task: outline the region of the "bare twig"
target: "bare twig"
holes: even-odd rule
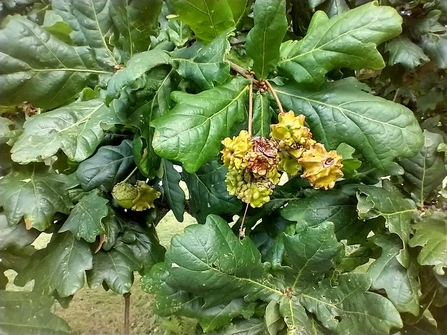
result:
[[[260,82],[251,75],[249,71],[234,63],[228,60],[226,60],[229,64],[231,69],[236,72],[248,79],[252,81],[255,85],[259,85]]]
[[[253,82],[250,83],[249,92],[249,96],[248,115],[248,131],[250,136],[252,136],[253,110]]]
[[[271,92],[274,97],[279,109],[280,113],[284,113],[284,111],[282,105],[276,92],[270,83],[266,80],[265,82]]]
[[[130,335],[130,298],[131,294],[132,293],[128,292],[124,294],[123,295],[125,302],[124,321],[124,335]]]

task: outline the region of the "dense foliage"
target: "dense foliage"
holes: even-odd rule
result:
[[[67,323],[50,312],[56,298],[64,307],[85,283],[124,294],[131,290],[135,272],[142,274],[143,289],[156,295],[155,311],[161,315],[178,315],[198,319],[200,330],[222,334],[447,334],[447,217],[445,206],[447,119],[447,2],[440,0],[389,1],[337,0],[259,0],[255,1],[199,0],[89,0],[1,1],[0,58],[1,166],[0,193],[0,290],[5,290],[8,280],[4,273],[8,268],[17,271],[16,286],[34,281],[33,292],[0,292],[0,333],[5,334],[30,333],[39,334],[70,333]],[[170,209],[180,222],[187,211],[199,222],[173,238],[167,251],[158,243],[157,224]],[[31,243],[43,233],[53,234],[47,246],[37,251]]]

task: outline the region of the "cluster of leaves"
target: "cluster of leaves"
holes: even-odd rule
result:
[[[0,330],[7,334],[26,332],[69,333],[68,325],[50,312],[55,299],[65,306],[86,281],[91,288],[101,286],[122,294],[130,291],[135,270],[143,275],[143,289],[156,294],[155,310],[162,315],[179,315],[198,319],[203,331],[227,334],[381,334],[423,331],[434,334],[447,332],[445,316],[447,308],[447,220],[442,182],[447,175],[444,154],[446,147],[445,99],[447,58],[446,7],[442,0],[393,1],[319,0],[196,1],[176,0],[53,0],[48,2],[28,1],[16,8],[8,1],[3,1],[0,35],[0,140],[1,152],[0,207],[0,289],[5,290],[8,280],[3,271],[10,269],[17,271],[16,286],[34,280],[33,293],[2,292]],[[278,185],[263,208],[249,209],[245,216],[246,233],[243,240],[236,234],[245,212],[240,201],[226,191],[227,168],[220,163],[221,140],[249,127],[248,110],[252,111],[252,136],[269,137],[271,124],[277,123],[280,107],[303,115],[316,140],[343,157],[343,175],[333,190],[316,190],[304,179],[292,176]],[[113,187],[124,180],[137,185],[149,185],[160,198],[138,212],[122,209],[112,196]],[[200,223],[186,229],[184,235],[174,237],[167,251],[157,242],[156,225],[169,209],[180,222],[186,210]],[[32,243],[45,232],[53,235],[46,247],[36,250]],[[183,179],[188,189],[188,200],[179,184]],[[241,218],[231,226],[235,215]]]

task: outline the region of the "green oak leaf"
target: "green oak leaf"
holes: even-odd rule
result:
[[[182,92],[172,92],[171,97],[178,104],[168,114],[154,120],[152,124],[156,129],[154,134],[153,145],[155,152],[163,158],[182,162],[185,170],[191,173],[196,171],[205,163],[218,154],[221,140],[231,134],[233,125],[245,119],[246,98],[248,91],[248,80],[241,78],[236,78],[226,84],[197,94],[190,94]]]
[[[114,23],[111,16],[110,10],[111,0],[52,0],[52,8],[63,18],[65,22],[69,23],[73,31],[70,36],[75,44],[80,45],[86,45],[90,47],[99,64],[104,67],[110,69],[115,65],[120,63],[113,51],[110,42],[113,36],[114,30]]]
[[[388,334],[392,328],[401,328],[403,324],[399,313],[390,301],[380,295],[367,291],[371,285],[371,281],[368,276],[361,274],[343,274],[337,278],[338,285],[334,286],[330,279],[324,279],[316,285],[310,287],[300,296],[300,302],[309,312],[314,313],[318,320],[327,328],[336,334]]]
[[[253,136],[258,136],[268,138],[270,133],[270,127],[271,121],[273,114],[270,105],[268,97],[258,92],[254,93],[253,108],[253,122],[252,120],[253,128]]]
[[[279,59],[281,43],[286,33],[288,27],[288,23],[286,17],[286,0],[259,0],[255,2],[253,10],[254,20],[254,25],[247,35],[246,40],[246,51],[248,56],[254,60],[253,69],[258,79],[266,79],[270,71],[275,68]]]
[[[17,16],[11,18],[5,28],[0,30],[0,48],[2,67],[0,74],[0,87],[1,93],[0,104],[5,105],[16,105],[27,101],[36,106],[48,109],[57,107],[68,101],[78,94],[88,83],[100,74],[108,74],[109,72],[100,69],[91,55],[88,47],[74,47],[64,43],[33,22]],[[25,43],[16,43],[20,40]]]
[[[220,164],[217,160],[213,160],[201,166],[199,170],[195,173],[191,173],[183,172],[183,176],[188,188],[190,196],[189,202],[192,213],[200,224],[204,222],[209,214],[233,214],[242,209],[241,203],[236,197],[229,195],[225,181],[225,177],[228,170],[225,166]]]
[[[428,62],[430,59],[425,55],[423,50],[417,45],[412,42],[408,37],[402,35],[393,39],[386,44],[385,51],[389,52],[388,65],[402,64],[406,67],[411,69],[415,68],[420,65],[424,62]]]
[[[412,230],[411,223],[413,218],[417,212],[414,202],[406,198],[390,183],[383,181],[383,187],[361,185],[357,186],[360,191],[357,195],[358,201],[358,212],[359,218],[369,220],[380,216],[385,218],[387,226],[390,232],[398,235],[403,242],[404,249],[409,240]],[[409,261],[405,255],[401,253],[398,257],[399,262],[406,268]]]
[[[104,131],[100,124],[116,124],[121,123],[120,117],[109,110],[101,98],[87,101],[75,102],[43,114],[36,115],[27,120],[24,125],[24,131],[15,143],[11,151],[13,160],[22,164],[38,161],[41,161],[54,155],[61,149],[71,161],[83,161],[93,153],[104,137]]]
[[[441,185],[442,181],[447,175],[447,171],[444,162],[444,158],[445,154],[436,150],[441,143],[444,143],[443,137],[439,134],[424,130],[424,145],[415,157],[400,160],[399,163],[405,170],[403,177],[412,196],[418,202],[420,207],[424,207],[424,201],[430,194],[432,192]]]
[[[135,257],[138,261],[140,265],[139,271],[142,273],[148,272],[153,265],[164,260],[165,248],[161,246],[156,233],[155,227],[151,224],[150,228],[147,224],[140,224],[128,218],[122,217],[120,219],[125,228],[123,234],[120,238],[132,251]]]
[[[314,227],[298,227],[295,235],[289,235],[285,234],[283,238],[284,248],[288,261],[291,263],[293,271],[298,271],[293,273],[294,281],[289,285],[294,293],[302,291],[307,286],[311,283],[321,279],[324,274],[334,267],[333,259],[342,251],[343,245],[337,241],[334,232],[334,225],[330,222],[324,222],[319,225]]]
[[[362,165],[362,162],[354,156],[355,150],[353,147],[345,143],[340,143],[336,149],[337,153],[342,156],[343,167],[342,170],[344,174],[345,178],[354,175],[356,170]]]
[[[153,0],[149,2],[137,0],[130,1],[126,0],[112,0],[110,4],[109,12],[115,28],[119,31],[116,44],[120,45],[122,49],[128,51],[130,58],[136,53],[147,51],[150,45],[150,37],[158,34],[158,18],[161,12],[162,4],[162,0]]]
[[[232,1],[231,0],[227,2],[232,12],[234,21],[236,26],[238,25],[247,13],[251,8],[251,6],[254,0],[250,0]]]
[[[171,108],[173,103],[170,97],[170,95],[177,81],[175,69],[166,66],[162,66],[152,69],[148,74],[147,83],[147,87],[150,91],[149,96],[145,98],[145,103],[138,108],[130,117],[133,125],[139,129],[139,133],[134,136],[133,146],[134,158],[140,172],[147,177],[151,178],[155,177],[160,166],[161,161],[160,157],[155,154],[152,144],[154,129],[151,125],[153,119],[167,114]]]
[[[31,244],[40,234],[36,229],[27,230],[25,226],[21,224],[10,226],[7,221],[6,216],[2,211],[0,214],[0,250],[5,250],[9,248],[15,250],[19,250]]]
[[[3,291],[0,291],[1,298],[0,301],[0,333],[4,335],[29,334],[45,334],[52,335],[71,334],[71,330],[67,322],[53,313],[53,307],[55,300],[53,297],[37,294],[34,292]]]
[[[305,221],[308,226],[317,226],[326,221],[334,222],[335,232],[338,240],[347,239],[358,234],[363,229],[364,223],[357,218],[357,204],[356,200],[339,190],[329,190],[331,191],[318,192],[308,197],[301,199],[296,199],[289,202],[288,205],[280,210],[281,216],[288,220],[300,223]]]
[[[283,318],[280,313],[279,308],[279,303],[273,300],[268,303],[266,308],[264,317],[268,333],[268,334],[273,335],[275,335],[286,326],[285,325]]]
[[[3,117],[0,116],[0,145],[3,144],[7,143],[10,139],[15,137],[15,131],[13,130],[14,126],[14,122],[11,120],[7,118]]]
[[[443,69],[447,68],[447,31],[444,29],[443,34],[435,33],[431,33],[423,35],[421,39],[421,45],[425,52],[431,59],[435,60],[438,67]]]
[[[209,332],[208,335],[248,335],[246,334],[253,335],[265,335],[267,331],[264,321],[253,317],[247,320],[243,319],[239,319],[234,321],[229,325],[223,329],[221,329],[215,332]]]
[[[163,50],[155,49],[136,54],[128,61],[123,69],[117,71],[110,79],[107,86],[107,92],[110,97],[114,98],[118,98],[122,90],[131,88],[133,90],[141,89],[146,85],[146,79],[145,77],[146,73],[157,66],[170,63],[170,56]]]
[[[228,303],[236,298],[244,297],[247,302],[259,298],[268,299],[272,296],[282,295],[282,292],[277,289],[270,283],[264,266],[260,261],[260,254],[253,242],[247,238],[240,240],[232,231],[227,222],[215,215],[208,215],[205,225],[193,225],[186,228],[184,235],[174,236],[165,257],[164,270],[170,272],[164,282],[173,289],[188,292],[204,299],[204,307],[208,307]],[[177,304],[173,300],[171,304]]]
[[[201,0],[171,0],[170,3],[177,14],[176,19],[184,22],[190,26],[198,39],[206,43],[212,41],[213,39],[229,29],[235,27],[235,22],[233,18],[233,13],[228,0],[207,0],[206,2]]]
[[[105,188],[106,190],[111,191],[114,185],[126,178],[126,177],[130,172],[134,163],[133,159],[132,142],[129,140],[125,140],[118,146],[109,145],[100,147],[98,151],[91,157],[81,162],[76,171],[76,176],[83,189],[89,191],[101,186]]]
[[[418,269],[416,264],[411,263],[407,270],[402,266],[397,259],[402,247],[402,243],[396,235],[391,235],[387,236],[381,235],[377,235],[374,240],[375,244],[382,248],[382,252],[380,257],[372,263],[368,269],[367,273],[372,279],[372,284],[371,288],[376,290],[385,289],[388,298],[400,312],[408,312],[414,314],[415,316],[419,315],[419,296],[420,284],[418,280]]]
[[[105,233],[106,231],[102,219],[106,217],[108,213],[108,208],[107,206],[108,200],[99,195],[97,191],[94,190],[85,196],[75,205],[67,219],[59,231],[60,233],[70,231],[77,239],[81,238],[90,243],[95,242],[97,236]]]
[[[93,265],[91,270],[87,271],[87,280],[89,287],[93,289],[97,288],[103,284],[103,282],[113,291],[118,294],[123,294],[130,291],[133,281],[133,271],[141,270],[141,265],[131,249],[124,243],[120,241],[113,248],[108,251],[100,251],[93,255]]]
[[[180,291],[165,284],[169,274],[163,263],[158,263],[152,268],[149,274],[142,277],[142,288],[149,293],[156,293],[156,300],[154,306],[157,313],[162,316],[182,315],[191,318],[196,318],[204,331],[208,332],[214,329],[225,326],[235,317],[242,315],[247,318],[252,316],[254,312],[254,304],[250,304],[245,303],[243,298],[235,298],[227,303],[217,304],[213,306],[205,307],[203,298],[197,297],[185,291]]]
[[[327,72],[342,67],[357,70],[364,68],[381,69],[386,66],[381,55],[377,50],[376,46],[396,36],[401,33],[402,18],[392,7],[380,6],[374,1],[361,6],[329,19],[323,11],[317,11],[313,16],[308,29],[307,34],[304,38],[298,41],[288,41],[282,44],[278,66],[280,71],[290,76],[298,83],[315,84],[323,84]]]
[[[423,143],[422,131],[412,111],[403,106],[362,91],[366,87],[353,78],[348,78],[323,85],[318,90],[290,84],[275,88],[284,107],[289,110],[293,110],[297,114],[304,114],[311,129],[317,140],[325,144],[328,149],[334,149],[341,143],[346,143],[352,146],[377,168],[384,168],[390,165],[393,160],[398,157],[412,157],[419,151]]]
[[[23,286],[28,282],[35,279],[34,290],[48,295],[56,291],[59,297],[67,297],[74,294],[84,286],[85,278],[85,271],[92,268],[92,254],[89,244],[83,240],[77,240],[75,236],[69,232],[64,233],[54,233],[47,247],[36,252],[30,261],[29,265],[22,270],[17,276],[15,280],[16,284]]]
[[[185,194],[181,187],[178,185],[181,180],[181,176],[179,172],[175,169],[172,163],[168,160],[163,160],[163,175],[162,179],[163,197],[165,198],[175,217],[179,222],[183,222],[183,220],[185,209]]]
[[[4,209],[7,219],[9,225],[17,225],[23,217],[27,229],[34,228],[41,231],[45,230],[52,224],[54,215],[58,212],[68,214],[72,206],[67,189],[70,182],[69,178],[65,175],[58,174],[45,166],[34,164],[23,166],[13,165],[12,172],[0,180],[0,204]]]
[[[322,335],[326,334],[321,326],[313,317],[309,316],[303,306],[301,305],[297,296],[290,297],[281,297],[279,304],[279,310],[282,316],[288,327],[288,334],[299,335]]]
[[[445,213],[435,212],[430,216],[424,217],[421,222],[418,223],[413,226],[415,232],[414,236],[410,239],[409,244],[412,247],[421,246],[422,247],[417,258],[418,263],[422,265],[429,265],[434,266],[434,271],[439,275],[444,275],[446,272],[445,268],[447,268],[447,217]]]
[[[72,30],[69,24],[63,21],[63,18],[59,15],[53,10],[46,10],[44,16],[42,27],[48,32],[52,35],[65,43],[69,45],[73,45],[73,41],[71,39],[70,34]]]
[[[227,39],[228,32],[225,32],[212,40],[207,46],[197,40],[191,47],[181,49],[173,53],[173,66],[181,77],[192,80],[203,90],[211,89],[215,86],[224,83],[229,76],[230,70],[229,63],[224,61],[224,57],[230,49],[230,45]]]

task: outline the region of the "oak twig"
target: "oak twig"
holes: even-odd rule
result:
[[[226,60],[229,64],[231,69],[237,73],[252,81],[255,85],[259,85],[260,81],[254,78],[252,74],[247,70],[236,64],[228,60]]]
[[[266,80],[265,82],[268,87],[268,88],[274,97],[279,109],[280,113],[284,113],[284,111],[282,105],[276,92],[270,83]]]

